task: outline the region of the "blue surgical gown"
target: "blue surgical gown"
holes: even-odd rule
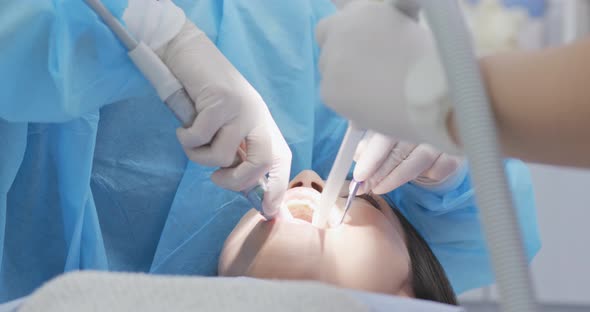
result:
[[[178,123],[127,59],[124,50],[105,27],[77,0],[45,1],[14,1],[0,3],[0,76],[0,149],[0,302],[28,294],[43,282],[65,271],[87,269],[175,274],[215,275],[219,253],[226,237],[249,207],[248,203],[235,193],[217,188],[208,178],[214,169],[188,162],[174,135]],[[346,122],[322,105],[319,99],[318,48],[313,37],[316,22],[335,11],[329,0],[278,1],[274,0],[177,0],[189,18],[198,25],[263,96],[293,153],[292,175],[310,168],[326,178],[346,128]],[[444,266],[456,290],[460,291],[493,282],[470,183],[467,178],[457,189],[443,193],[431,192],[409,183],[388,195],[425,237]],[[525,166],[511,159],[506,166],[515,196],[529,258],[537,252],[539,244],[530,178]],[[120,0],[103,1],[119,16],[124,6]]]

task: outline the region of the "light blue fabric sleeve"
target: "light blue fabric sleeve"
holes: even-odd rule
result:
[[[0,144],[3,150],[0,154],[0,268],[3,261],[6,223],[7,221],[7,194],[17,174],[23,159],[26,147],[27,125],[24,123],[9,123],[0,119]]]
[[[487,248],[479,219],[479,213],[475,203],[474,192],[469,176],[457,189],[441,195],[431,192],[410,183],[403,186],[387,195],[421,234],[428,243],[443,266],[456,292],[461,293],[467,290],[485,286],[493,283],[494,279]],[[505,166],[509,181],[525,246],[525,251],[530,261],[539,250],[541,245],[538,229],[532,184],[530,174],[525,164],[517,160],[506,160]]]
[[[110,31],[81,0],[9,0],[0,2],[0,124],[0,242],[0,302],[25,295],[45,280],[65,271],[81,269],[108,269],[106,254],[90,184],[90,180],[99,115],[98,108],[118,100],[144,94],[153,94],[153,90],[134,67],[123,48]],[[102,0],[115,15],[120,17],[127,4],[126,0]]]
[[[184,10],[187,18],[194,23],[199,28],[206,33],[210,40],[217,44],[217,42],[219,31],[223,18],[224,10],[224,1],[182,0],[174,0],[175,4]]]
[[[65,271],[84,269],[104,270],[108,268],[101,231],[93,198],[89,183],[98,121],[98,112],[93,112],[65,123],[23,124],[0,122],[1,138],[4,134],[13,135],[8,138],[18,148],[5,153],[0,153],[2,168],[5,164],[14,165],[12,172],[1,171],[0,213],[3,222],[0,234],[2,264],[0,272],[0,302],[27,295],[44,281]],[[21,146],[26,144],[26,150]]]
[[[147,83],[129,59],[124,48],[111,32],[81,0],[55,0],[49,1],[27,0],[8,0],[0,2],[0,100],[0,119],[16,122],[58,122],[70,120],[126,97],[146,92],[149,88]],[[102,0],[116,16],[121,16],[128,2],[123,0]]]

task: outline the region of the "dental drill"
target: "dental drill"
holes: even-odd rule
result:
[[[133,37],[127,30],[112,14],[103,4],[100,0],[84,0],[89,7],[100,17],[122,43],[128,51],[129,57],[156,90],[160,98],[172,112],[185,128],[190,127],[197,116],[197,114],[194,103],[181,83],[164,63],[145,43],[136,41]],[[265,214],[262,205],[265,190],[267,182],[266,177],[262,177],[254,187],[240,192],[265,218],[271,219],[272,217]],[[237,152],[236,157],[232,166],[235,166],[246,159],[246,152],[240,147]]]
[[[511,194],[505,173],[497,138],[497,133],[492,112],[472,44],[472,41],[459,6],[456,0],[400,0],[392,2],[396,9],[417,20],[421,7],[433,33],[448,83],[457,118],[458,127],[465,153],[470,161],[472,181],[475,187],[476,199],[481,215],[483,226],[500,295],[502,311],[511,312],[528,312],[537,310],[521,235]],[[314,225],[323,226],[327,215],[334,205],[333,192],[341,186],[344,178],[349,171],[358,137],[348,135],[355,132],[349,129],[340,149],[322,195],[318,216],[314,215]]]

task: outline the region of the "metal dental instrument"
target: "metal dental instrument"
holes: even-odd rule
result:
[[[322,228],[326,227],[333,207],[349,172],[353,162],[354,154],[359,143],[363,138],[365,134],[365,130],[357,127],[352,123],[350,123],[344,137],[333,165],[331,169],[320,199],[319,207],[314,212],[312,224],[317,227]]]
[[[120,22],[112,14],[104,5],[100,0],[84,0],[87,5],[96,13],[123,44],[129,52],[128,53],[129,57],[156,90],[160,98],[173,113],[185,128],[190,127],[197,116],[194,103],[182,85],[162,60],[143,42],[138,42]],[[267,180],[265,176],[258,181],[258,184],[250,189],[240,192],[263,216],[269,220],[273,218],[264,213],[262,206],[263,198],[266,190]],[[246,152],[240,147],[236,154],[236,158],[232,167],[237,165],[246,159]]]
[[[347,200],[344,207],[344,211],[342,215],[342,217],[339,223],[340,224],[342,224],[350,208],[352,203],[355,198],[358,191],[362,183],[354,180],[350,183],[352,183],[352,187],[349,192]]]

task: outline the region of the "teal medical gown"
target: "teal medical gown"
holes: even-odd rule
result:
[[[167,274],[215,275],[218,256],[225,238],[249,207],[248,203],[235,193],[217,188],[208,177],[213,170],[188,162],[175,136],[175,129],[179,124],[160,101],[153,90],[128,60],[123,49],[113,36],[79,0],[35,1],[13,1],[0,3],[0,100],[0,260],[0,302],[28,294],[43,282],[65,271],[84,269],[137,271]],[[346,122],[324,107],[319,100],[317,63],[319,50],[314,40],[314,29],[318,20],[335,11],[329,0],[283,1],[267,0],[176,0],[190,19],[203,29],[232,62],[263,96],[293,152],[292,175],[304,169],[315,169],[323,178],[327,176],[346,127]],[[492,277],[470,185],[467,178],[457,189],[440,195],[409,183],[388,195],[425,237],[446,269],[456,290],[460,291],[490,283]],[[523,163],[509,160],[506,166],[515,195],[528,253],[531,258],[540,247],[529,174]],[[116,14],[121,14],[123,7],[120,0],[104,0]]]

